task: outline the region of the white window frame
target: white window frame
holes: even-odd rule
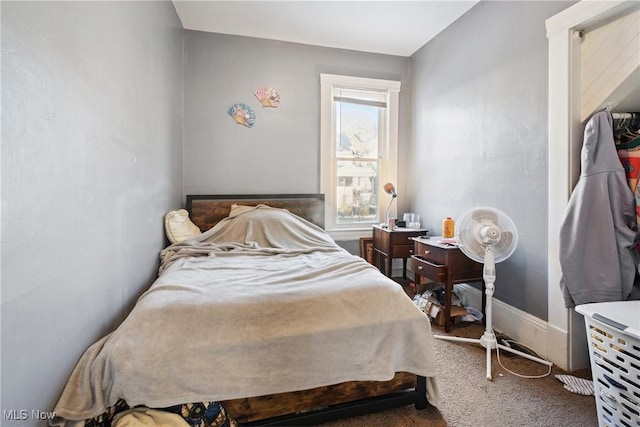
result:
[[[334,240],[355,240],[361,237],[371,237],[373,223],[369,224],[337,224],[335,203],[337,187],[336,144],[336,129],[333,96],[333,88],[341,88],[383,91],[387,93],[387,122],[383,127],[386,131],[386,138],[382,141],[379,152],[380,162],[378,197],[378,211],[382,216],[392,198],[384,192],[383,187],[385,183],[390,182],[397,186],[397,174],[399,107],[399,94],[402,82],[396,81],[325,74],[320,74],[321,85],[321,141],[320,156],[321,166],[320,191],[325,194],[325,228]],[[397,204],[393,203],[389,212],[390,216],[397,217]]]

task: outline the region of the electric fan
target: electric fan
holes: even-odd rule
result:
[[[480,207],[468,210],[459,217],[456,224],[456,240],[461,251],[468,257],[477,262],[484,263],[483,272],[483,279],[485,283],[486,304],[485,308],[486,324],[485,331],[481,338],[477,339],[455,337],[439,335],[434,335],[435,338],[453,341],[474,343],[479,344],[486,348],[486,373],[487,379],[492,380],[491,361],[491,350],[498,348],[546,365],[552,366],[551,362],[497,343],[492,327],[492,297],[495,289],[494,285],[496,277],[494,264],[506,260],[514,251],[517,245],[517,231],[515,225],[505,213],[495,208]]]

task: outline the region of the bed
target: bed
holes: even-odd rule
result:
[[[92,419],[125,400],[129,407],[164,408],[189,402],[217,402],[239,423],[249,425],[303,425],[411,403],[422,409],[436,398],[433,338],[427,317],[408,298],[401,287],[365,261],[339,247],[323,230],[324,204],[323,195],[197,196],[187,196],[187,206],[191,219],[204,233],[163,249],[159,277],[139,299],[131,313],[116,330],[90,347],[78,362],[55,409],[57,425],[72,425],[74,420]]]

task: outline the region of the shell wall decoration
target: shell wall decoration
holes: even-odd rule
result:
[[[267,86],[263,86],[254,93],[257,99],[259,100],[263,107],[269,107],[278,108],[280,101],[280,96],[276,90],[272,88]]]
[[[255,114],[252,108],[244,103],[238,103],[233,105],[229,108],[228,113],[233,119],[237,124],[240,124],[250,128],[254,125],[255,121]]]

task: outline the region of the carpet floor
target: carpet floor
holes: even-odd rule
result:
[[[440,399],[433,405],[424,410],[416,410],[412,405],[322,424],[326,427],[350,427],[373,426],[406,427],[412,426],[439,427],[443,426],[464,427],[485,427],[506,426],[530,427],[598,426],[597,415],[594,397],[576,394],[565,390],[563,385],[554,375],[567,373],[554,366],[548,376],[538,379],[525,379],[510,373],[497,363],[496,351],[492,351],[492,381],[486,380],[486,350],[479,345],[435,339],[435,353],[439,374],[436,379]],[[499,358],[505,368],[522,375],[539,375],[547,372],[548,366],[502,351]],[[473,338],[479,338],[484,330],[480,324],[464,323],[454,327],[449,335]],[[577,377],[591,379],[589,369],[568,373]],[[446,335],[443,328],[433,324],[434,334]]]

